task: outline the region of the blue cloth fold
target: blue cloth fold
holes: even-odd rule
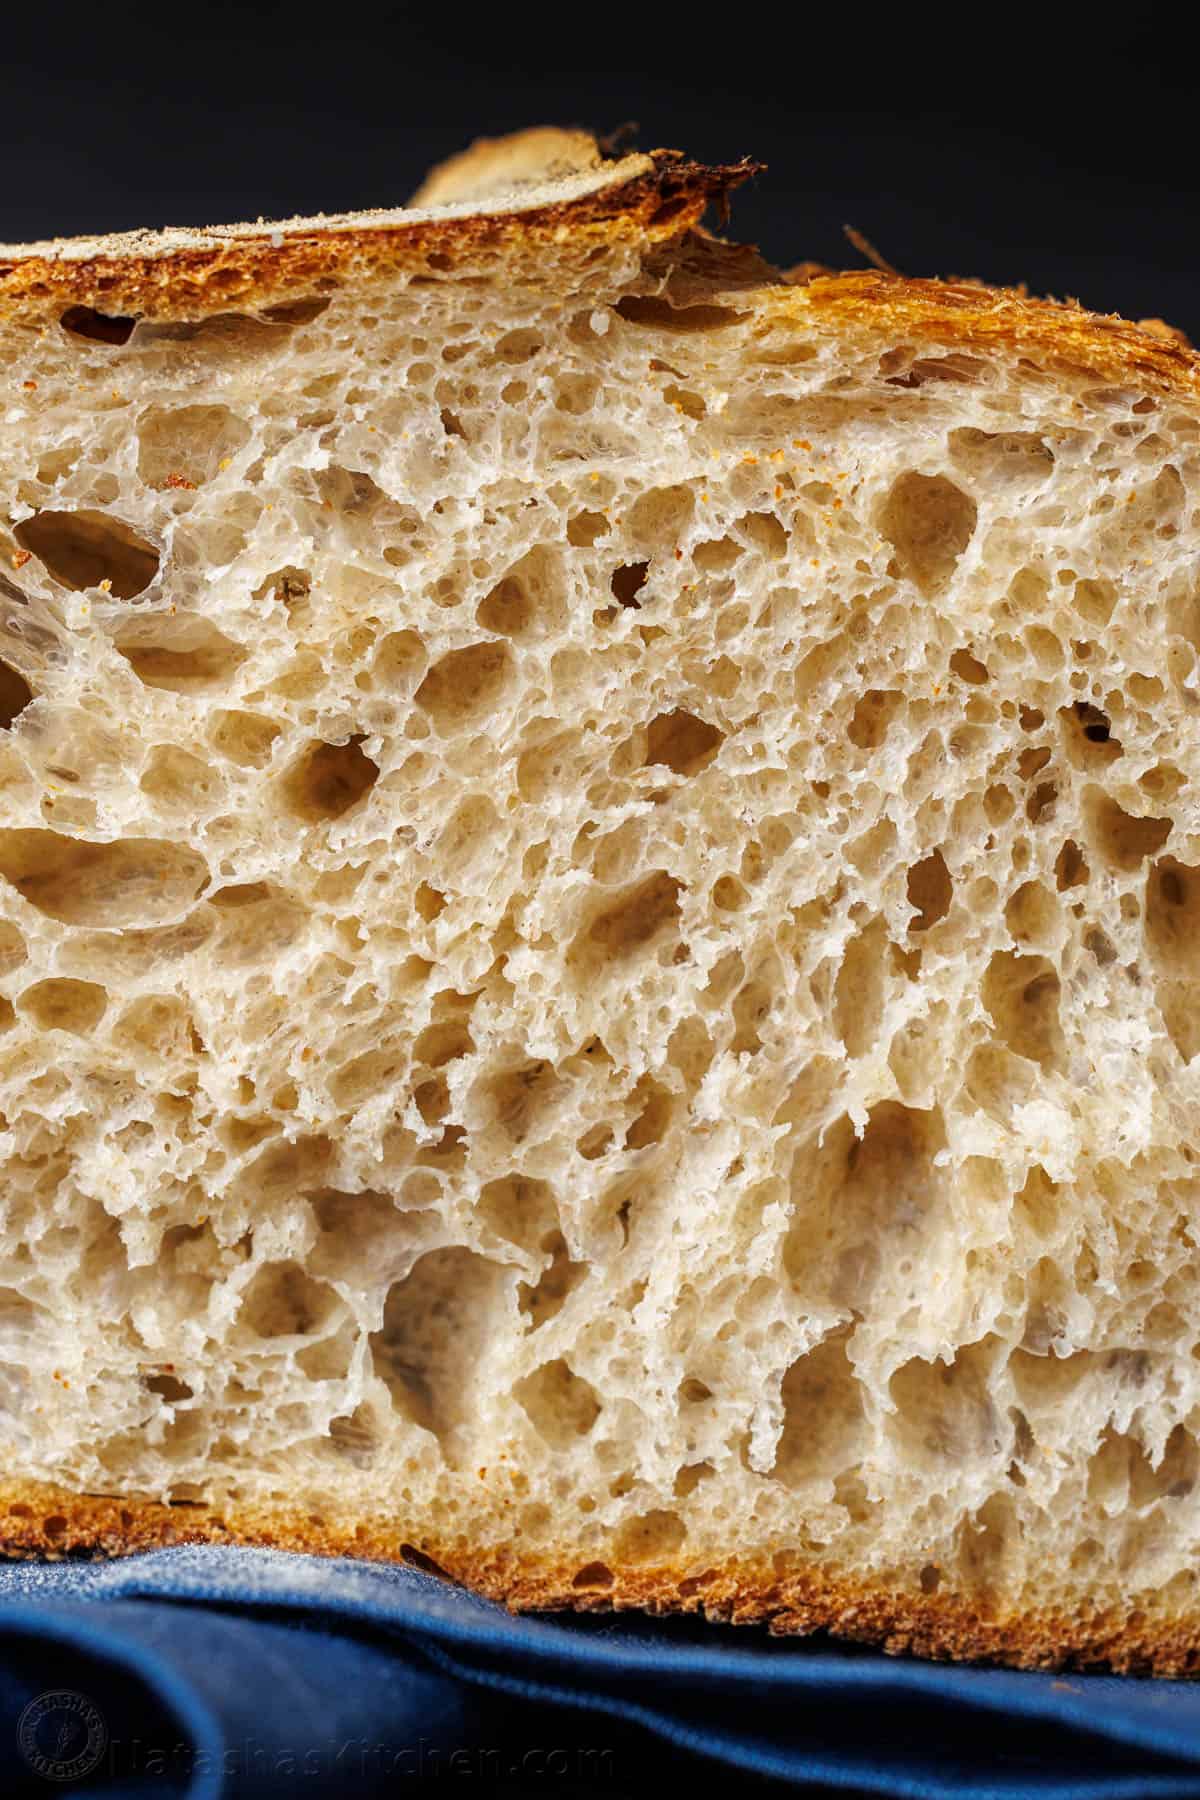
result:
[[[661,1778],[735,1772],[748,1792],[786,1784],[803,1792],[901,1796],[913,1800],[1137,1800],[1200,1795],[1200,1685],[927,1665],[821,1640],[771,1640],[757,1630],[633,1616],[513,1618],[500,1608],[412,1569],[207,1546],[172,1549],[112,1563],[14,1564],[0,1567],[0,1794],[45,1794],[74,1787],[97,1796],[154,1796],[156,1800],[237,1800],[253,1795],[391,1794],[409,1780],[473,1776],[502,1791],[638,1792]]]

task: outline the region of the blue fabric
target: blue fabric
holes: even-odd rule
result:
[[[246,1795],[393,1795],[412,1780],[472,1776],[504,1792],[639,1792],[661,1780],[735,1774],[735,1791],[757,1792],[785,1784],[810,1793],[902,1796],[920,1800],[1153,1800],[1159,1796],[1200,1796],[1200,1685],[927,1665],[821,1641],[773,1641],[757,1630],[636,1617],[512,1618],[499,1608],[411,1569],[198,1546],[110,1562],[0,1566],[0,1795],[44,1794],[73,1789],[99,1796],[153,1796],[155,1800],[237,1800]]]

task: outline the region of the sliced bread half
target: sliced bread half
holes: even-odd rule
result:
[[[1010,292],[867,273],[788,282],[699,223],[750,166],[703,170],[671,152],[607,162],[581,134],[548,132],[480,148],[433,177],[412,211],[0,250],[3,363],[0,792],[0,1537],[8,1551],[114,1550],[205,1537],[414,1558],[520,1606],[685,1608],[942,1654],[1190,1670],[1200,1656],[1200,1176],[1200,362],[1171,336]]]

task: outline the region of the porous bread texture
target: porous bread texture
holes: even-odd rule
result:
[[[5,323],[3,685],[0,1389],[7,1477],[88,1494],[204,1503],[214,1516],[296,1505],[462,1559],[510,1552],[566,1568],[582,1601],[663,1570],[692,1590],[736,1562],[1005,1621],[1048,1608],[1065,1622],[1097,1611],[1153,1629],[1192,1621],[1200,1529],[1195,1130],[1200,1088],[1200,727],[1197,722],[1199,406],[1190,397],[904,327],[884,309],[847,322],[802,288],[722,284],[720,255],[686,240],[669,252],[617,241],[561,281],[436,274],[353,282],[305,306],[127,327],[85,312]]]

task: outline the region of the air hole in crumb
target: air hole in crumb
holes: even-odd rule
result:
[[[735,1032],[730,1042],[730,1050],[735,1055],[745,1054],[756,1055],[762,1049],[763,1040],[760,1028],[764,1026],[780,993],[782,984],[777,980],[763,979],[761,974],[745,982],[734,998],[731,1009]]]
[[[565,1240],[558,1230],[547,1235],[541,1248],[550,1255],[550,1261],[535,1284],[520,1283],[518,1287],[518,1306],[529,1321],[531,1330],[536,1330],[559,1313],[568,1298],[587,1273],[587,1263],[572,1260]]]
[[[1025,808],[1026,816],[1032,824],[1037,825],[1053,816],[1058,796],[1058,788],[1055,782],[1049,781],[1037,785],[1028,797]]]
[[[989,679],[989,672],[985,664],[980,661],[966,648],[962,647],[952,654],[949,665],[952,671],[968,684],[975,685],[986,683]]]
[[[1005,905],[1005,921],[1012,936],[1019,943],[1040,944],[1053,941],[1059,921],[1059,910],[1053,896],[1043,884],[1035,880],[1024,882],[1011,896]]]
[[[169,625],[157,618],[134,625],[114,638],[114,646],[145,686],[188,694],[227,681],[247,656],[247,651],[205,620],[180,618]]]
[[[916,915],[909,924],[909,933],[926,931],[942,919],[948,911],[953,897],[953,883],[946,864],[940,850],[935,850],[909,869],[907,880],[907,899],[916,910]]]
[[[613,595],[622,607],[638,609],[642,604],[637,597],[648,580],[649,563],[644,561],[620,566],[613,573],[610,584]]]
[[[1108,743],[1110,736],[1110,720],[1100,709],[1083,702],[1077,702],[1074,708],[1075,714],[1079,719],[1085,736],[1093,743]]]
[[[958,1349],[949,1362],[914,1357],[897,1369],[888,1386],[895,1409],[891,1423],[906,1454],[928,1470],[959,1464],[965,1459],[994,1454],[998,1429],[995,1410],[991,1402],[989,1376],[996,1354],[996,1339],[986,1337]]]
[[[604,1563],[592,1562],[579,1569],[573,1578],[572,1585],[574,1589],[607,1589],[613,1585],[614,1577],[612,1571]]]
[[[684,1465],[677,1474],[673,1486],[673,1492],[676,1498],[685,1498],[692,1494],[703,1481],[713,1474],[714,1469],[707,1461]],[[691,1591],[696,1591],[696,1587],[706,1585],[706,1579],[702,1577],[696,1579]],[[710,1575],[707,1581],[711,1581],[714,1577]],[[689,1584],[682,1584],[686,1589]]]
[[[1020,753],[1017,760],[1018,774],[1022,780],[1028,781],[1049,763],[1052,753],[1048,746],[1029,746]]]
[[[610,523],[606,515],[600,512],[585,510],[573,516],[569,521],[567,527],[567,540],[573,546],[590,547],[602,536],[607,535],[611,528]]]
[[[415,691],[415,703],[429,715],[439,732],[450,732],[481,717],[498,703],[508,683],[512,665],[511,653],[505,644],[490,639],[450,652],[431,668]]]
[[[194,1391],[189,1384],[170,1373],[166,1372],[144,1377],[143,1384],[148,1391],[157,1395],[169,1404],[177,1404],[194,1397]]]
[[[260,601],[270,597],[285,608],[290,626],[297,626],[306,621],[310,614],[309,602],[311,597],[312,580],[308,571],[295,566],[288,566],[273,572],[254,592],[253,598]]]
[[[414,1060],[430,1068],[439,1068],[470,1053],[475,1045],[465,1022],[459,1019],[448,1019],[431,1024],[420,1033],[414,1044]]]
[[[1055,459],[1053,453],[1039,434],[1022,432],[991,433],[967,426],[949,433],[948,445],[952,459],[968,476],[992,489],[1015,492],[1043,485],[1053,471]]]
[[[788,530],[772,511],[746,513],[736,521],[736,526],[749,540],[751,545],[769,559],[778,561],[786,556],[789,546]]]
[[[1010,789],[998,782],[989,786],[984,793],[984,808],[990,823],[994,825],[1005,823],[1015,811],[1015,801]]]
[[[1152,866],[1147,886],[1146,933],[1148,947],[1159,977],[1156,996],[1169,1036],[1183,1060],[1189,1063],[1200,1051],[1200,1013],[1195,1006],[1194,983],[1200,964],[1200,871],[1168,857]]]
[[[139,1060],[193,1058],[202,1052],[188,1011],[182,1000],[174,995],[145,994],[135,999],[123,1010],[113,1030],[114,1042],[138,1056]],[[251,1129],[246,1121],[237,1121],[245,1130]],[[265,1132],[253,1138],[256,1143]]]
[[[378,1446],[378,1430],[374,1412],[363,1402],[352,1413],[336,1416],[330,1421],[329,1432],[330,1441],[336,1453],[356,1468],[367,1469],[373,1464]]]
[[[515,1385],[513,1393],[539,1435],[555,1449],[565,1449],[592,1431],[602,1411],[602,1402],[591,1384],[575,1373],[565,1359],[558,1358],[543,1365]]]
[[[612,1143],[614,1135],[611,1125],[603,1122],[591,1127],[578,1138],[576,1148],[579,1154],[586,1160],[592,1161],[602,1157]]]
[[[625,1146],[629,1149],[642,1149],[662,1141],[668,1129],[673,1111],[673,1104],[670,1092],[648,1075],[640,1078],[630,1098],[640,1109],[625,1135]]]
[[[479,1214],[491,1228],[511,1243],[532,1250],[557,1231],[558,1211],[553,1189],[546,1182],[517,1173],[495,1179],[483,1185],[477,1202]]]
[[[1037,1063],[1047,1072],[1065,1069],[1066,1054],[1059,1009],[1061,986],[1057,971],[1046,958],[1003,951],[992,956],[983,978],[982,1001],[993,1020],[998,1037],[1015,1053]]]
[[[883,743],[894,717],[903,703],[903,696],[896,691],[873,689],[863,694],[856,704],[847,732],[848,739],[859,749],[873,749]]]
[[[691,777],[714,758],[724,740],[724,734],[719,728],[683,709],[677,708],[670,712],[662,713],[651,720],[647,729],[647,765],[664,765],[677,774]]]
[[[1073,598],[1074,606],[1088,625],[1102,627],[1108,624],[1116,605],[1117,592],[1113,582],[1103,579],[1081,579],[1075,583]]]
[[[6,661],[0,659],[0,729],[9,730],[33,697],[32,689],[22,674]]]
[[[561,1094],[562,1086],[551,1063],[545,1060],[532,1060],[491,1078],[487,1088],[493,1115],[497,1123],[514,1143],[522,1143],[530,1133],[535,1121],[554,1107]]]
[[[1135,872],[1147,858],[1155,855],[1165,844],[1172,830],[1171,819],[1140,816],[1128,813],[1104,791],[1093,788],[1084,796],[1094,844],[1110,867],[1127,872]]]
[[[209,875],[201,856],[176,842],[132,837],[99,844],[63,836],[48,830],[0,830],[0,875],[14,886],[31,906],[65,924],[103,925],[110,928],[158,923],[173,916],[197,897]]]
[[[475,1404],[472,1380],[463,1371],[474,1369],[494,1328],[495,1316],[509,1290],[509,1276],[503,1268],[467,1248],[454,1245],[425,1253],[405,1278],[393,1283],[388,1292],[382,1328],[369,1337],[375,1368],[387,1386],[397,1412],[443,1439],[472,1418]]]
[[[622,892],[577,936],[569,954],[570,960],[597,964],[624,960],[647,945],[679,919],[682,883],[664,871],[658,871],[639,884]]]
[[[832,1335],[792,1363],[783,1378],[781,1392],[783,1423],[772,1471],[774,1478],[789,1487],[800,1487],[812,1479],[831,1478],[857,1459],[855,1453],[863,1423],[862,1390],[846,1350],[846,1332]]]
[[[1055,863],[1055,875],[1057,888],[1061,892],[1086,883],[1089,877],[1089,868],[1083,852],[1078,844],[1071,838],[1064,842]]]
[[[418,1085],[414,1092],[414,1100],[423,1122],[428,1126],[432,1127],[443,1123],[449,1110],[450,1101],[448,1084],[444,1076],[438,1075]]]
[[[694,420],[700,420],[707,415],[707,406],[704,400],[698,393],[675,384],[668,384],[663,389],[663,398],[667,404]]]
[[[646,1564],[667,1561],[678,1553],[686,1539],[686,1527],[677,1514],[659,1508],[625,1522],[616,1533],[615,1546],[621,1563]]]
[[[315,1281],[295,1262],[265,1263],[257,1272],[242,1297],[239,1322],[259,1338],[306,1336],[327,1320],[336,1303],[335,1291],[322,1282]]]
[[[744,553],[744,546],[731,536],[727,535],[719,539],[703,541],[692,547],[692,559],[696,566],[708,573],[723,574],[737,562]]]
[[[834,1023],[848,1054],[856,1058],[867,1054],[875,1042],[882,1020],[884,1002],[889,942],[886,921],[878,916],[869,921],[846,945],[834,990]]]
[[[976,359],[959,354],[949,354],[938,357],[917,358],[908,363],[909,352],[899,349],[887,353],[880,359],[880,371],[887,377],[889,385],[907,389],[917,389],[932,383],[944,382],[976,384],[984,373],[984,365]]]
[[[536,329],[526,327],[512,330],[497,340],[494,347],[495,356],[505,362],[512,364],[528,361],[544,347],[544,339]]]
[[[118,347],[127,343],[137,324],[136,318],[119,315],[107,315],[83,304],[67,308],[60,317],[59,324],[69,335]]]
[[[414,902],[416,910],[422,920],[429,923],[436,919],[445,909],[447,902],[446,895],[423,880],[415,891]]]
[[[373,667],[373,676],[384,688],[401,693],[411,693],[424,673],[428,660],[425,644],[419,635],[411,630],[401,630],[386,635],[380,642],[376,651]]]
[[[565,612],[565,579],[559,554],[548,546],[542,545],[533,548],[503,576],[479,605],[475,618],[481,628],[508,637],[523,638],[536,629],[553,630],[561,625]]]
[[[61,1030],[77,1035],[86,1035],[99,1023],[107,1008],[108,998],[106,990],[97,984],[68,978],[51,978],[37,983],[27,989],[19,996],[21,1009],[43,1030]]]
[[[1018,1219],[1022,1226],[1029,1225],[1038,1238],[1045,1240],[1053,1236],[1057,1229],[1060,1215],[1059,1188],[1042,1167],[1035,1164],[1030,1168],[1025,1181],[1015,1199]]]
[[[269,883],[264,882],[229,884],[213,891],[208,896],[209,904],[222,908],[239,908],[243,906],[256,905],[271,898],[273,891]]]
[[[891,488],[881,516],[881,534],[894,546],[906,572],[924,592],[934,592],[948,581],[974,533],[977,515],[975,502],[946,477],[910,472],[901,475]]]
[[[703,332],[725,329],[745,319],[747,314],[716,304],[704,303],[675,307],[664,297],[628,295],[617,302],[613,309],[623,320],[645,327],[679,333]],[[671,215],[664,209],[660,209],[660,217],[665,218]]]
[[[743,909],[748,902],[749,896],[746,889],[737,877],[727,874],[718,878],[711,891],[712,902],[719,910],[727,912],[737,912]]]
[[[1084,934],[1083,940],[1084,946],[1101,967],[1108,967],[1116,960],[1117,950],[1108,936],[1100,927],[1090,927]]]
[[[1121,741],[1112,735],[1110,718],[1103,710],[1093,704],[1080,700],[1071,706],[1060,709],[1059,718],[1068,755],[1076,766],[1095,769],[1117,761],[1124,754]]]
[[[86,509],[77,511],[42,511],[16,525],[13,534],[20,546],[42,561],[50,575],[60,584],[74,590],[91,589],[108,581],[108,592],[121,601],[134,598],[148,587],[158,573],[159,555],[151,545],[120,520],[100,511]]]
[[[22,965],[28,959],[28,953],[24,938],[15,925],[8,921],[0,920],[0,976],[9,974]]]
[[[160,491],[195,489],[208,481],[249,442],[251,434],[249,425],[222,404],[188,406],[180,408],[150,408],[137,422],[138,474],[147,487]]]
[[[210,733],[210,741],[218,752],[241,767],[261,768],[270,761],[274,745],[282,728],[272,720],[262,715],[246,711],[221,709],[214,715]]]
[[[355,735],[342,745],[319,742],[312,744],[284,778],[283,792],[290,811],[299,819],[313,824],[340,818],[366,797],[378,778],[380,768],[362,749],[363,735]]]

